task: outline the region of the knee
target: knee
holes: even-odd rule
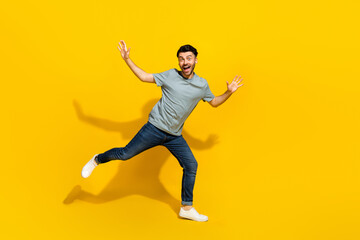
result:
[[[188,164],[186,164],[185,168],[184,166],[184,171],[185,171],[191,174],[196,175],[198,166],[198,164],[196,160]]]
[[[130,159],[132,156],[126,152],[124,150],[121,154],[121,156],[120,160],[124,160],[123,161]]]
[[[119,159],[125,161],[131,158],[131,157],[125,154],[123,155],[121,155],[123,156]]]
[[[127,160],[131,158],[130,154],[128,154],[126,150],[124,149],[126,148],[114,148],[114,151],[116,155],[116,159],[121,160]]]

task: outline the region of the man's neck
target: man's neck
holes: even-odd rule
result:
[[[194,76],[194,72],[191,72],[193,73],[189,76],[188,77],[184,75],[184,74],[181,70],[181,74],[184,78],[189,79],[190,79]]]

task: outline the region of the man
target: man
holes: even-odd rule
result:
[[[193,206],[193,191],[198,164],[189,147],[181,133],[185,121],[200,100],[207,101],[211,106],[216,107],[223,103],[243,84],[239,85],[242,80],[240,77],[236,76],[230,84],[227,81],[227,90],[224,94],[215,97],[210,90],[207,81],[195,74],[194,70],[197,60],[198,51],[190,45],[185,45],[180,48],[177,53],[178,60],[181,71],[173,69],[160,73],[154,74],[147,73],[134,64],[129,55],[131,48],[127,49],[125,42],[121,40],[118,47],[121,53],[123,59],[135,75],[143,82],[155,83],[162,88],[162,97],[153,108],[149,116],[148,122],[144,125],[131,141],[124,148],[114,148],[101,154],[95,154],[91,160],[82,168],[82,177],[88,178],[96,166],[114,160],[126,160],[150,148],[160,145],[165,146],[177,159],[183,170],[181,199],[182,199],[179,215],[181,217],[197,221],[207,221],[208,217],[197,212]]]

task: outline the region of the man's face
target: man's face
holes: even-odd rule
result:
[[[196,62],[197,64],[197,59],[194,54],[190,51],[186,52],[180,52],[178,57],[179,65],[180,68],[182,72],[182,75],[186,78],[190,78],[193,76],[193,72],[195,67]]]

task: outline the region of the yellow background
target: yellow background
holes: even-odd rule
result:
[[[0,238],[6,239],[283,239],[359,239],[360,196],[359,59],[359,6],[356,0],[331,1],[228,1],[90,1],[6,1],[0,7],[1,33],[1,207]],[[200,163],[194,193],[194,205],[199,212],[209,216],[209,222],[201,223],[179,219],[177,215],[179,209],[182,170],[175,158],[162,147],[154,148],[126,162],[114,161],[98,167],[88,179],[82,179],[80,174],[83,166],[94,154],[125,145],[147,120],[148,113],[161,95],[160,89],[154,84],[142,83],[132,73],[123,61],[116,47],[121,38],[132,48],[130,55],[134,62],[147,72],[154,73],[177,67],[176,51],[183,44],[193,44],[199,51],[196,73],[207,79],[213,94],[218,95],[226,91],[226,83],[239,73],[244,79],[244,85],[222,106],[216,109],[201,101],[185,124],[184,135]]]

